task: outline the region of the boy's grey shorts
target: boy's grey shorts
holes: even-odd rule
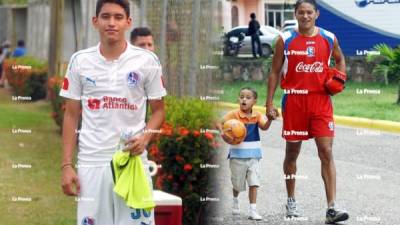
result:
[[[231,158],[230,160],[231,178],[232,184],[234,189],[239,192],[247,190],[246,189],[246,180],[248,186],[260,186],[260,177],[259,173],[260,167],[259,163],[260,159],[251,158],[249,159]]]

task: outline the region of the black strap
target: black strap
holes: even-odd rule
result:
[[[110,161],[110,162],[112,174],[114,185],[115,183],[115,174],[113,164],[113,160]]]

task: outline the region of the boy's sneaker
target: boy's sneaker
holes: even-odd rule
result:
[[[328,224],[330,224],[338,222],[347,220],[349,217],[348,213],[346,211],[337,209],[338,208],[330,207],[332,208],[328,208],[326,214],[326,219],[325,223]]]
[[[240,213],[239,200],[236,198],[233,199],[232,214],[235,215],[240,215]]]
[[[288,200],[286,206],[286,216],[290,218],[291,217],[299,217],[300,215],[297,208],[297,204],[294,198],[288,198]]]
[[[259,215],[256,210],[252,209],[249,210],[249,215],[248,219],[253,220],[258,220],[256,221],[262,220],[262,216]]]

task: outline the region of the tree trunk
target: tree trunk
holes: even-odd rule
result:
[[[189,72],[188,87],[188,94],[191,96],[195,96],[197,93],[197,81],[198,69],[199,65],[198,63],[199,51],[199,47],[198,49],[199,44],[198,42],[200,37],[199,36],[200,24],[199,17],[200,15],[201,1],[193,1],[192,10],[192,30],[191,35],[192,33],[191,47],[190,62],[191,60]]]
[[[400,79],[399,77],[398,86],[398,94],[396,103],[399,105],[400,105]]]

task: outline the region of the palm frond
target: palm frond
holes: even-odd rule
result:
[[[395,58],[395,54],[394,49],[389,46],[386,44],[381,43],[374,46],[374,49],[378,51],[379,51],[380,55],[381,56],[385,58],[387,60],[393,60]]]
[[[375,66],[372,72],[373,75],[378,76],[386,76],[388,74],[389,70],[389,66],[381,64],[379,64]]]

